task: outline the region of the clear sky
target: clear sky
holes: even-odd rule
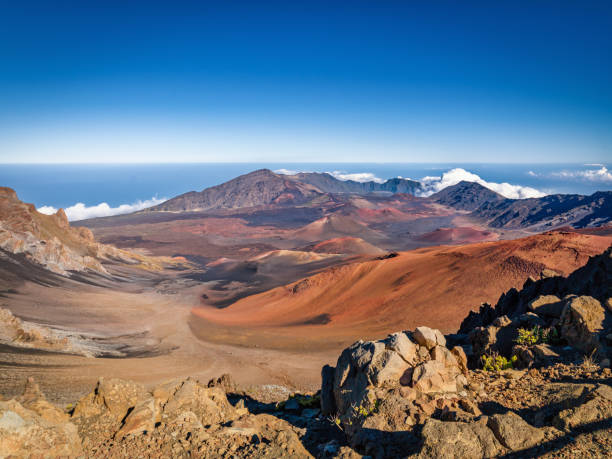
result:
[[[607,161],[612,155],[612,1],[360,1],[334,2],[302,1],[262,2],[53,1],[0,1],[0,162],[336,161],[363,161],[546,162]]]

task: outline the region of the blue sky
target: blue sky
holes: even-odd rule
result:
[[[563,1],[461,2],[352,1],[348,2],[28,2],[0,2],[0,162],[128,162],[233,161],[546,162],[607,161],[612,154],[612,3]]]

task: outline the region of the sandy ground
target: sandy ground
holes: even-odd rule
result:
[[[338,349],[315,352],[269,350],[256,347],[232,346],[207,343],[194,337],[189,325],[190,312],[198,293],[198,288],[187,288],[174,295],[159,294],[150,286],[144,288],[133,284],[110,289],[67,282],[60,290],[27,283],[18,289],[19,293],[2,299],[1,303],[22,318],[54,327],[69,328],[113,340],[138,341],[145,351],[136,356],[125,358],[92,358],[40,351],[21,349],[5,346],[0,347],[0,392],[5,398],[21,392],[26,377],[33,376],[52,401],[60,403],[72,403],[82,395],[90,391],[99,377],[117,377],[135,380],[152,387],[160,382],[192,376],[205,381],[229,372],[241,388],[270,384],[277,384],[300,390],[314,390],[320,387],[320,368],[326,363],[333,363],[338,355]]]

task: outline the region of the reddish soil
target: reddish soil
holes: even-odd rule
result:
[[[340,254],[380,254],[385,252],[383,250],[367,242],[360,238],[347,236],[327,240],[305,247],[304,250],[317,253]]]
[[[498,240],[499,236],[497,233],[472,227],[458,227],[454,228],[440,228],[432,232],[424,234],[418,238],[421,241],[441,244],[456,243],[469,243],[491,241]]]
[[[213,341],[256,344],[263,346],[315,348],[326,343],[332,344],[381,335],[392,331],[426,325],[448,332],[455,331],[468,311],[475,309],[484,301],[494,303],[502,293],[512,287],[520,287],[529,276],[537,277],[545,267],[565,275],[586,263],[588,257],[603,252],[612,242],[612,237],[586,235],[567,232],[554,232],[513,240],[480,243],[455,247],[433,247],[401,253],[393,258],[377,259],[335,267],[294,283],[244,298],[224,309],[202,307],[193,309],[192,330],[201,338]]]

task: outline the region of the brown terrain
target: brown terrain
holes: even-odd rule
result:
[[[450,334],[466,327],[465,316],[477,326],[490,326],[486,303],[495,304],[504,292],[521,287],[529,279],[565,277],[611,245],[612,237],[607,221],[608,194],[588,200],[574,197],[519,201],[507,200],[475,184],[461,183],[427,199],[406,194],[419,188],[412,181],[393,180],[380,184],[344,183],[324,174],[280,176],[264,169],[211,189],[190,193],[148,211],[69,224],[63,211],[47,217],[19,200],[13,189],[0,188],[0,392],[6,397],[19,395],[26,377],[34,377],[51,402],[72,403],[105,376],[136,380],[146,390],[191,376],[203,381],[230,372],[236,384],[253,397],[285,397],[293,391],[314,391],[321,386],[321,366],[333,363],[342,349],[358,339],[379,339],[391,332],[428,326]],[[288,428],[267,418],[256,422],[275,434]],[[117,455],[111,444],[96,445],[99,456]],[[544,226],[561,229],[535,234],[525,230]],[[579,228],[570,226],[578,222],[593,222]],[[518,217],[503,216],[509,207]],[[307,454],[297,442],[292,448]],[[91,443],[108,439],[88,437]],[[79,423],[82,435],[89,429]]]
[[[612,242],[611,236],[595,236],[566,232],[552,232],[515,240],[472,244],[456,247],[434,247],[393,254],[331,268],[302,280],[242,299],[223,309],[203,306],[193,309],[192,328],[197,335],[217,342],[256,343],[262,346],[297,347],[335,346],[349,343],[359,338],[369,338],[383,335],[393,328],[410,329],[418,325],[427,325],[448,333],[456,330],[464,316],[482,302],[494,303],[502,293],[512,287],[520,287],[529,276],[537,278],[546,269],[565,275],[586,263],[588,257],[603,252]]]

